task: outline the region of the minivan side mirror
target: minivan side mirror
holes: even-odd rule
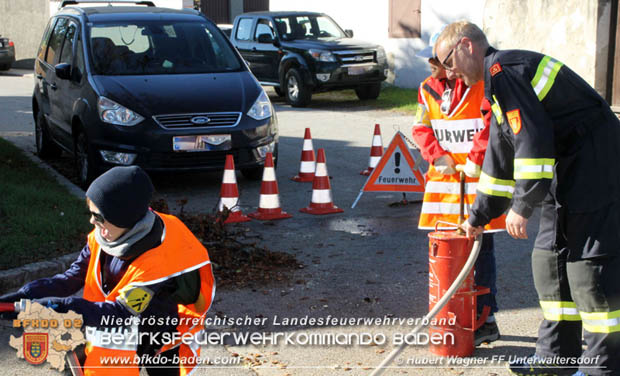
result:
[[[266,33],[264,34],[260,34],[258,37],[258,43],[266,43],[268,44],[273,43],[274,40],[272,35]]]
[[[71,78],[71,65],[67,63],[60,63],[62,64],[57,64],[55,67],[55,72],[56,76],[60,79],[67,80]]]
[[[354,35],[354,33],[352,29],[347,29],[346,28],[345,33],[349,38],[352,38]]]

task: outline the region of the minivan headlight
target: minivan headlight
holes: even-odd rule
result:
[[[246,114],[256,120],[261,120],[266,119],[272,116],[272,108],[271,103],[269,99],[264,90],[261,90],[261,93],[250,109]]]
[[[98,98],[97,106],[100,118],[103,122],[124,126],[132,126],[137,124],[144,120],[142,116],[127,108],[105,97],[102,96]]]
[[[308,52],[315,60],[325,62],[336,62],[337,60],[335,56],[332,52],[328,51],[310,49]]]

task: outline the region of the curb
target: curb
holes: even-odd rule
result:
[[[38,262],[24,265],[16,268],[0,271],[0,293],[4,293],[16,290],[31,281],[42,278],[49,277],[67,270],[71,263],[77,259],[79,252],[75,252],[70,254],[64,255],[51,260]],[[81,199],[85,197],[85,192],[40,159],[30,151],[23,148],[17,143],[9,138],[13,136],[27,136],[26,131],[22,134],[15,134],[15,132],[0,132],[0,137],[4,138],[22,150],[25,155],[32,161],[50,174],[73,195]]]
[[[30,76],[34,77],[34,75],[33,70],[29,70],[17,68],[13,68],[8,71],[2,71],[2,73],[0,73],[0,76],[8,76],[21,77]]]

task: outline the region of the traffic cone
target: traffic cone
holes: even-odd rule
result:
[[[381,158],[383,154],[383,147],[381,134],[380,129],[380,124],[375,124],[374,134],[372,140],[372,144],[370,152],[369,163],[369,167],[365,170],[359,173],[365,176],[369,176],[370,174],[377,165]]]
[[[228,217],[223,223],[233,223],[250,221],[251,219],[242,213],[239,207],[239,196],[235,173],[234,160],[232,155],[228,154],[226,157],[225,168],[222,182],[220,200],[218,208],[218,212],[222,212],[227,208],[230,212]]]
[[[316,165],[315,160],[315,156],[311,137],[310,128],[305,128],[305,132],[303,146],[301,156],[300,169],[298,174],[290,179],[297,182],[311,182],[314,178]]]
[[[340,213],[344,211],[333,204],[330,183],[326,165],[326,161],[324,149],[320,148],[318,152],[315,175],[313,181],[313,189],[311,202],[308,207],[299,210],[304,213],[318,215],[325,214]]]
[[[267,153],[264,167],[260,193],[259,206],[257,212],[248,214],[249,217],[260,220],[270,220],[283,219],[292,217],[291,215],[285,212],[280,208],[279,193],[275,172],[272,153]]]

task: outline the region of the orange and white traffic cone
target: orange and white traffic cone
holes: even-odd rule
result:
[[[260,220],[270,220],[283,219],[292,217],[291,215],[283,211],[280,206],[278,187],[275,172],[272,153],[267,153],[264,167],[260,193],[259,206],[257,212],[248,214],[249,217]]]
[[[359,173],[365,176],[369,176],[370,174],[377,165],[381,158],[383,154],[383,147],[381,134],[380,129],[380,125],[375,123],[374,134],[372,140],[372,144],[370,152],[369,163],[369,167],[365,170]]]
[[[250,221],[251,219],[242,213],[239,207],[239,194],[236,179],[233,155],[228,154],[226,157],[225,168],[222,182],[220,200],[218,207],[218,212],[222,212],[227,208],[230,212],[224,223],[233,223]]]
[[[333,204],[330,183],[326,165],[326,161],[324,149],[320,148],[318,152],[315,174],[313,181],[313,189],[311,202],[308,207],[299,210],[304,213],[318,215],[325,214],[340,213],[344,211]]]
[[[290,179],[297,182],[311,182],[314,178],[316,165],[315,160],[315,156],[311,137],[310,128],[305,128],[305,132],[303,146],[301,156],[300,169],[298,174]]]

